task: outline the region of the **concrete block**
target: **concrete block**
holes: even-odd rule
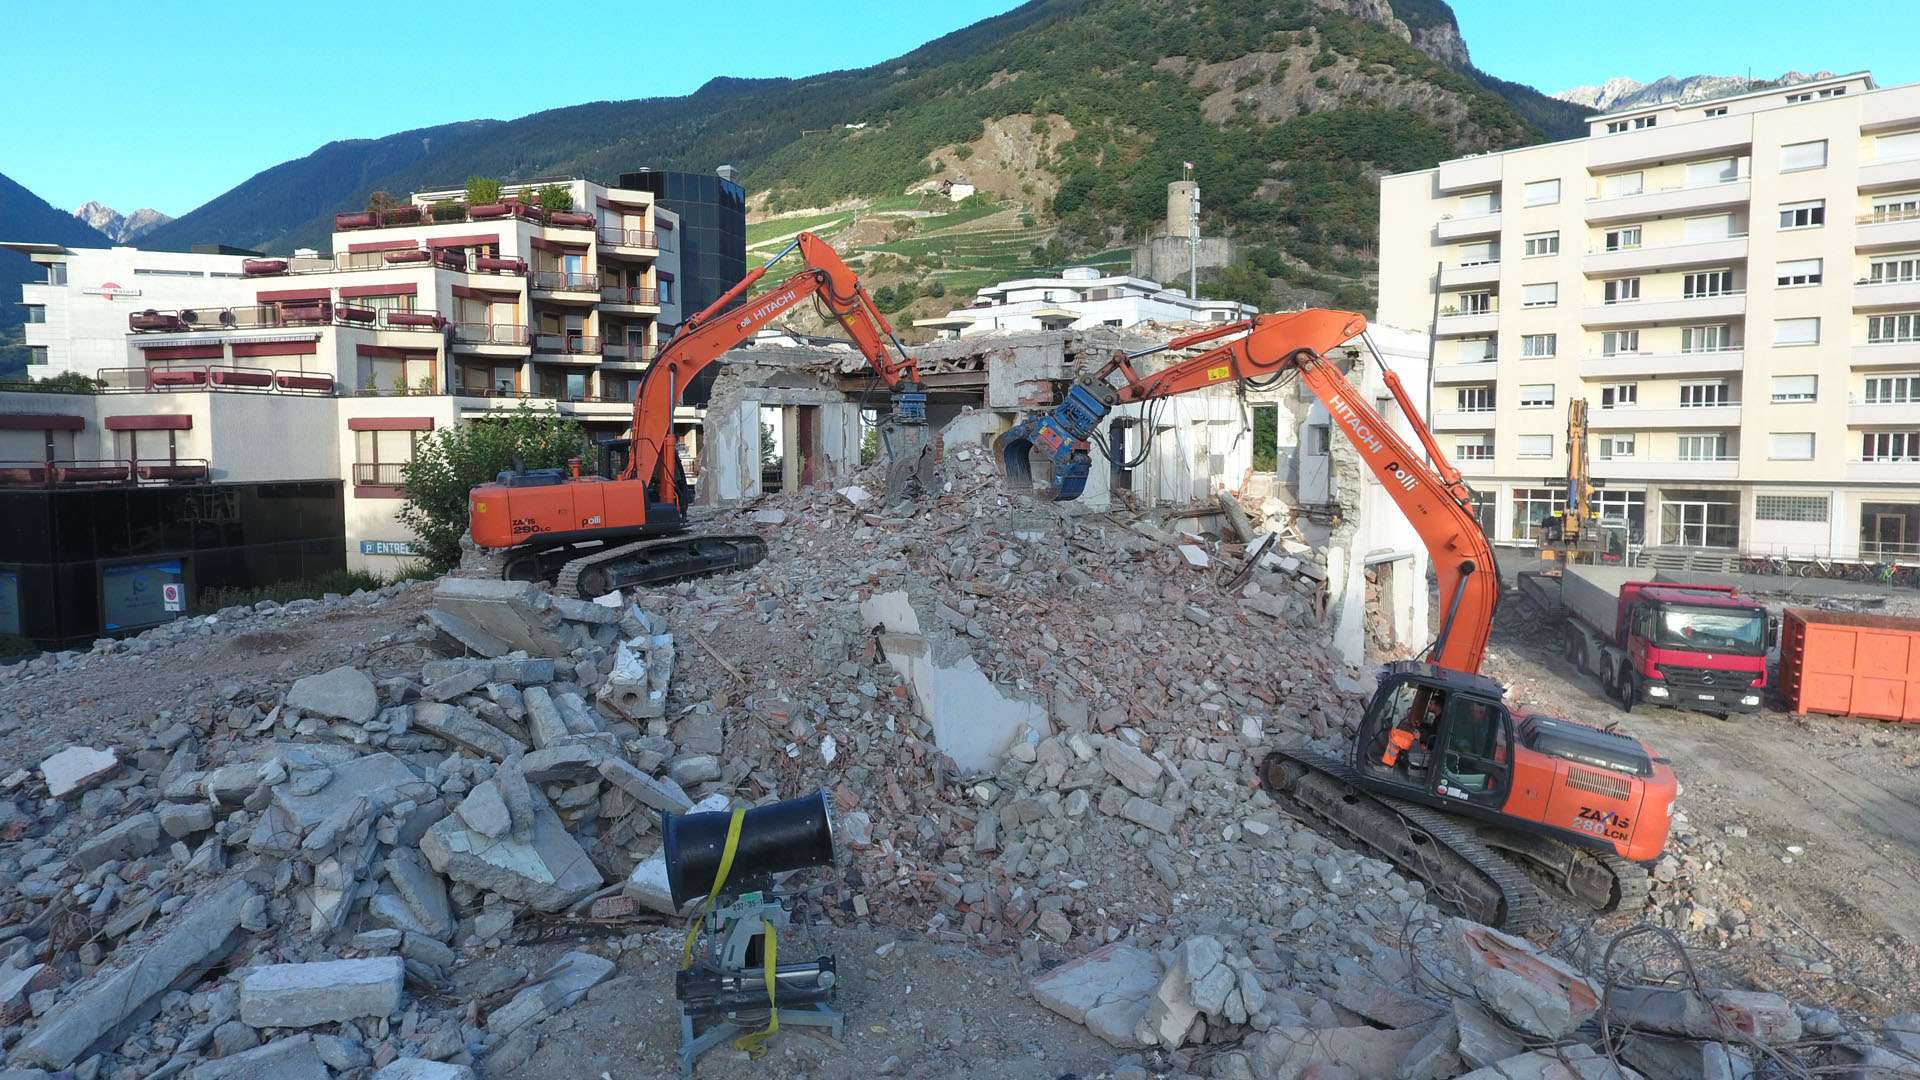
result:
[[[1253,1037],[1246,1041],[1255,1075],[1265,1080],[1295,1080],[1320,1075],[1334,1066],[1344,1066],[1358,1077],[1391,1077],[1427,1033],[1424,1029],[1386,1030],[1365,1026],[1322,1028],[1286,1026]]]
[[[646,774],[622,759],[606,758],[599,763],[598,770],[601,776],[616,787],[650,808],[660,812],[682,814],[689,812],[693,804],[679,784],[670,779],[657,779]]]
[[[1479,1005],[1465,998],[1456,998],[1452,1003],[1458,1054],[1465,1065],[1471,1068],[1482,1068],[1524,1053],[1525,1045],[1501,1021]]]
[[[565,632],[566,622],[553,607],[551,598],[534,583],[496,579],[446,577],[435,586],[433,608],[456,617],[487,636],[536,657],[558,657],[567,655],[575,641]]]
[[[413,1058],[395,1060],[374,1074],[372,1080],[478,1080],[473,1068],[463,1065]]]
[[[463,708],[442,703],[424,702],[414,705],[412,726],[498,762],[527,751],[528,747],[496,728],[479,720]]]
[[[530,738],[535,748],[544,749],[563,744],[571,733],[563,716],[549,693],[544,687],[526,687],[522,694],[527,713],[527,725]]]
[[[90,871],[116,859],[134,859],[149,854],[158,847],[161,834],[160,822],[155,814],[148,812],[132,816],[90,838],[75,851],[73,859],[76,864]]]
[[[1480,1000],[1504,1019],[1530,1034],[1545,1038],[1561,1038],[1598,1011],[1600,999],[1597,987],[1581,973],[1557,959],[1540,952],[1524,940],[1458,917],[1448,922],[1444,937]]]
[[[1623,1022],[1641,1030],[1696,1039],[1723,1040],[1739,1036],[1771,1044],[1797,1041],[1802,1035],[1801,1019],[1788,1000],[1770,993],[1710,988],[1704,997],[1687,990],[1661,987],[1628,986],[1616,988],[1612,997],[1612,1010]]]
[[[473,830],[490,838],[497,838],[508,833],[512,827],[511,816],[497,786],[491,779],[476,785],[456,808],[456,812],[465,824]]]
[[[51,797],[60,798],[83,791],[112,773],[119,765],[117,753],[111,749],[100,750],[83,746],[71,746],[41,761],[40,770]]]
[[[327,1080],[331,1075],[310,1034],[302,1034],[277,1040],[211,1061],[199,1063],[191,1073],[192,1080]]]
[[[343,665],[323,673],[307,676],[296,681],[286,696],[287,705],[307,713],[363,725],[373,719],[379,710],[377,691],[371,678],[353,666]]]
[[[1030,986],[1037,1001],[1049,1009],[1083,1025],[1112,1046],[1127,1048],[1143,1046],[1135,1031],[1147,1011],[1151,995],[1164,973],[1157,957],[1150,951],[1115,942],[1069,961],[1035,978]]]
[[[599,888],[604,882],[597,868],[541,797],[536,796],[534,831],[530,840],[521,840],[510,835],[495,840],[470,830],[455,814],[441,819],[422,838],[420,847],[433,869],[453,880],[515,900],[531,904],[543,911],[560,910]]]
[[[1130,821],[1170,836],[1180,816],[1174,811],[1164,806],[1136,796],[1127,799],[1121,808],[1121,816]]]
[[[165,803],[158,807],[155,813],[161,827],[169,838],[182,839],[211,828],[213,824],[212,808],[204,803]]]
[[[597,767],[604,754],[591,743],[572,742],[535,750],[525,755],[520,762],[520,772],[529,782],[541,784],[556,782],[572,784],[603,778]]]
[[[443,940],[452,936],[456,924],[443,880],[427,866],[422,856],[416,851],[403,848],[394,848],[383,865],[395,889],[430,935]]]
[[[301,1028],[371,1017],[387,1017],[399,1009],[405,972],[403,960],[396,955],[361,959],[271,965],[252,970],[242,977],[239,996],[240,1019],[256,1028]]]
[[[450,702],[459,697],[474,691],[487,683],[490,673],[488,669],[475,666],[450,674],[423,687],[420,696],[435,702]]]
[[[1109,738],[1101,744],[1098,755],[1102,767],[1119,782],[1135,794],[1151,799],[1158,794],[1163,770],[1159,763],[1136,748],[1116,738]]]

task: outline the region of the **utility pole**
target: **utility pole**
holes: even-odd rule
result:
[[[1196,183],[1190,205],[1189,256],[1189,295],[1192,300],[1198,301],[1197,284],[1197,246],[1199,235],[1199,219],[1200,205],[1199,190]]]

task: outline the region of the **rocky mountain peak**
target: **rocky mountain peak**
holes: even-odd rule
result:
[[[171,221],[171,217],[151,208],[140,208],[129,214],[123,214],[98,201],[88,201],[73,211],[73,216],[105,235],[118,244],[129,243]]]

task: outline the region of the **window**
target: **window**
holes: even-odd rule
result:
[[[1627,303],[1639,300],[1641,280],[1637,277],[1605,281],[1603,287],[1605,304]]]
[[[1631,540],[1637,544],[1643,539],[1645,522],[1646,496],[1645,491],[1633,491],[1616,488],[1597,490],[1594,501],[1600,520],[1603,524],[1626,527]],[[1616,440],[1625,438],[1628,453],[1620,456],[1632,456],[1632,436],[1614,436]],[[1616,452],[1620,448],[1616,442]]]
[[[353,468],[353,482],[357,485],[389,487],[398,487],[404,484],[404,468],[413,460],[419,432],[410,430],[394,431],[355,431],[356,456]]]
[[[49,347],[41,345],[28,345],[27,350],[27,362],[29,366],[41,366],[49,363]]]
[[[1818,227],[1824,225],[1824,200],[1811,200],[1781,205],[1778,214],[1779,228],[1787,229]]]
[[[1827,164],[1827,140],[1816,140],[1807,142],[1783,145],[1781,149],[1780,168],[1781,172],[1822,168]]]
[[[1559,203],[1561,182],[1559,178],[1525,183],[1523,194],[1524,205],[1529,206],[1549,205]]]
[[[1728,107],[1724,106],[1718,106],[1716,107],[1709,107],[1703,110],[1703,116],[1709,118],[1728,115]]]
[[[24,321],[29,324],[40,324],[46,321],[45,309],[44,305],[30,305],[24,305],[25,315]]]
[[[1908,254],[1878,257],[1872,260],[1869,265],[1868,284],[1874,284],[1920,281],[1920,254]],[[34,321],[29,308],[29,322]]]
[[[1683,408],[1694,408],[1723,406],[1730,403],[1729,387],[1723,379],[1701,382],[1681,383],[1679,388],[1680,396],[1679,405]]]
[[[1598,440],[1599,459],[1604,461],[1609,460],[1630,459],[1635,456],[1636,436],[1632,434],[1614,434],[1601,436]]]
[[[1686,273],[1683,278],[1683,298],[1690,299],[1728,295],[1733,293],[1733,272],[1729,268]]]
[[[1920,156],[1920,130],[1901,133],[1882,135],[1875,138],[1874,161],[1889,161],[1910,160]]]
[[[1865,381],[1865,403],[1870,404],[1899,404],[1920,403],[1920,374],[1869,377]]]
[[[1755,494],[1755,518],[1759,521],[1824,523],[1829,520],[1829,497],[1822,495],[1813,496],[1793,495],[1763,495]]]
[[[1683,221],[1683,242],[1689,243],[1710,242],[1727,239],[1736,235],[1734,231],[1734,220],[1731,213],[1688,218]]]
[[[1846,90],[1845,86],[1834,87],[1824,88],[1817,91],[1811,91],[1788,94],[1785,99],[1787,103],[1800,103],[1814,100],[1818,98],[1827,98],[1845,95]]]
[[[1457,363],[1481,363],[1493,361],[1496,357],[1496,346],[1494,338],[1465,338],[1457,341]]]
[[[1771,400],[1775,403],[1787,403],[1810,402],[1817,400],[1817,375],[1784,375],[1772,377]]]
[[[1457,394],[1458,411],[1469,413],[1489,412],[1495,409],[1495,389],[1491,386],[1458,387]]]
[[[1740,496],[1737,492],[1725,490],[1702,490],[1668,489],[1661,493],[1660,544],[1700,547],[1738,548],[1739,543]]]
[[[1489,264],[1498,262],[1497,250],[1492,242],[1463,244],[1459,250],[1459,265],[1464,267]]]
[[[1781,287],[1817,285],[1821,283],[1823,278],[1823,266],[1822,259],[1791,260],[1778,263],[1776,267],[1776,284]]]
[[[1769,435],[1769,459],[1774,460],[1784,460],[1801,461],[1812,460],[1814,456],[1814,434],[1810,432],[1802,433],[1774,433]]]
[[[1513,490],[1512,519],[1512,539],[1518,541],[1531,541],[1537,539],[1537,530],[1555,514],[1565,511],[1565,489],[1561,487],[1545,488],[1517,488]]]
[[[1463,461],[1485,461],[1492,460],[1494,455],[1494,445],[1490,435],[1457,439],[1455,445],[1455,457]]]
[[[56,286],[65,286],[68,282],[67,268],[65,263],[49,263],[46,268],[45,284]]]
[[[1920,341],[1920,313],[1906,313],[1893,315],[1873,316],[1868,317],[1868,344],[1899,343]]]
[[[1874,200],[1871,216],[1872,223],[1907,220],[1920,216],[1920,193],[1908,193],[1904,194],[1879,197]]]
[[[1898,432],[1865,432],[1862,438],[1862,461],[1920,461],[1920,431]]]
[[[1458,217],[1477,217],[1499,212],[1500,207],[1497,193],[1480,193],[1461,197]]]
[[[1602,336],[1602,356],[1609,356],[1638,353],[1639,349],[1640,334],[1639,330],[1605,331]]]
[[[1557,255],[1560,249],[1559,231],[1544,232],[1528,234],[1524,237],[1524,255],[1528,257]]]
[[[1524,459],[1546,459],[1552,456],[1554,436],[1546,434],[1538,435],[1520,435],[1517,439],[1517,457]]]
[[[1605,128],[1606,133],[1611,134],[1621,133],[1629,130],[1628,122],[1624,120],[1610,121],[1606,123]]]
[[[1551,307],[1557,305],[1558,284],[1554,282],[1523,285],[1523,308],[1536,308]]]
[[[661,275],[658,279],[657,288],[658,292],[657,299],[662,305],[675,303],[674,297],[675,279]]]
[[[1524,408],[1548,408],[1553,405],[1555,388],[1553,384],[1524,384],[1519,387],[1519,407]]]
[[[1704,325],[1681,328],[1681,353],[1716,352],[1732,348],[1730,340],[1730,327],[1726,325]]]
[[[1686,186],[1691,187],[1708,186],[1738,180],[1737,160],[1733,158],[1723,158],[1708,161],[1689,163],[1686,170]]]
[[[1521,336],[1522,358],[1544,358],[1556,356],[1557,351],[1557,334],[1533,334]]]
[[[1604,247],[1606,251],[1618,251],[1638,249],[1641,245],[1642,227],[1636,225],[1607,230],[1604,235]]]
[[[1630,408],[1637,405],[1637,383],[1607,385],[1601,389],[1601,409]]]
[[[1657,126],[1658,118],[1656,114],[1608,122],[1605,129],[1609,134],[1642,129]]]
[[[185,278],[200,278],[204,276],[201,271],[161,269],[152,269],[134,268],[133,273],[137,276],[151,276]]]
[[[1727,459],[1728,438],[1725,433],[1682,435],[1677,439],[1678,459],[1683,462],[1698,461],[1721,461]]]
[[[1816,318],[1791,318],[1775,320],[1775,337],[1774,342],[1776,346],[1793,346],[1818,344],[1820,337],[1820,320]]]
[[[1464,314],[1484,314],[1492,311],[1492,296],[1491,292],[1460,293],[1460,312]]]
[[[1643,190],[1643,173],[1637,171],[1609,175],[1602,178],[1601,187],[1601,198],[1621,197],[1640,194]]]

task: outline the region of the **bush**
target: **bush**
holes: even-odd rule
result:
[[[430,207],[430,215],[436,221],[459,221],[464,220],[468,207],[466,203],[450,200],[432,203]]]
[[[472,176],[467,179],[465,187],[467,205],[493,205],[500,201],[502,189],[499,181],[490,177]]]
[[[963,161],[969,159],[973,154],[973,149],[971,145],[963,144],[956,147],[954,151],[954,156],[959,160]]]
[[[369,193],[364,210],[376,212],[390,210],[407,204],[401,200],[397,199],[384,190],[377,190]]]
[[[468,527],[468,494],[474,486],[494,480],[499,472],[511,469],[516,452],[528,468],[563,467],[570,458],[585,456],[590,448],[579,424],[551,409],[536,409],[523,403],[517,411],[503,418],[478,420],[431,432],[417,442],[414,459],[404,470],[406,500],[398,519],[418,536],[427,566],[437,572],[454,567],[460,559],[460,539]]]
[[[205,589],[197,596],[190,614],[201,615],[212,614],[224,608],[243,605],[251,606],[265,600],[282,604],[298,599],[318,599],[329,593],[349,595],[358,590],[375,590],[410,576],[421,576],[404,570],[392,578],[357,570],[337,570],[312,578],[277,582],[264,585]]]
[[[537,194],[538,205],[544,210],[553,211],[569,211],[573,209],[573,200],[570,192],[565,186],[558,184],[549,184],[541,187]]]

